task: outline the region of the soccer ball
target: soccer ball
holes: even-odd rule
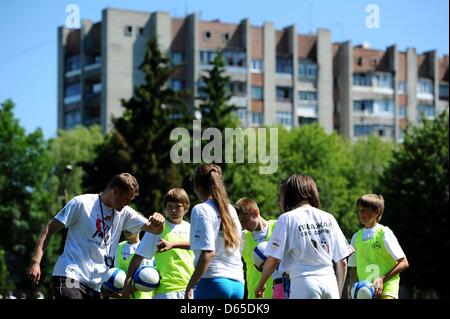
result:
[[[366,280],[362,281],[359,281],[354,284],[351,289],[351,298],[354,299],[374,299],[375,295],[375,289],[372,283]]]
[[[160,277],[159,273],[155,267],[149,266],[142,266],[138,268],[133,277],[134,285],[136,289],[140,291],[147,292],[151,291],[158,287],[160,282]]]
[[[266,248],[268,243],[267,241],[262,241],[264,242],[260,242],[254,249],[253,256],[253,260],[255,267],[259,270],[260,270],[267,258],[264,254],[264,252]]]
[[[118,268],[110,268],[107,272],[104,278],[105,278],[103,285],[104,286],[109,289],[115,291],[119,291],[123,289],[126,277],[126,273],[122,270]]]

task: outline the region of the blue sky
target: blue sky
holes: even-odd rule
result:
[[[0,102],[11,97],[16,104],[15,113],[28,133],[41,126],[47,139],[55,136],[57,124],[57,27],[64,24],[67,14],[64,7],[72,3],[79,5],[81,18],[100,21],[102,8],[110,7],[146,11],[168,11],[172,16],[182,17],[186,13],[198,12],[202,20],[220,19],[221,21],[235,23],[248,16],[253,25],[262,25],[264,21],[272,21],[277,29],[295,24],[299,33],[315,32],[316,28],[326,28],[332,30],[332,40],[336,42],[350,40],[356,45],[367,41],[372,48],[383,49],[392,44],[397,44],[400,50],[404,50],[408,47],[415,47],[419,53],[430,50],[437,49],[440,56],[449,52],[449,2],[445,0],[258,0],[228,0],[224,1],[210,0],[73,0],[41,0],[37,1],[15,0],[0,0]],[[373,3],[380,7],[380,29],[370,29],[365,26],[366,6]]]

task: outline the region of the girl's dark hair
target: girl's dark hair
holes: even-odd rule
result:
[[[316,184],[312,177],[306,175],[300,174],[294,174],[284,183],[282,184],[281,191],[284,192],[284,202],[286,211],[292,210],[303,200],[307,200],[310,205],[316,208],[320,208],[320,202],[319,195]]]
[[[237,228],[232,218],[228,208],[229,202],[228,196],[222,179],[222,171],[220,167],[214,164],[201,164],[196,170],[194,177],[194,187],[199,194],[200,195],[205,198],[211,196],[219,211],[220,215],[222,228],[224,235],[225,247],[230,250],[233,251],[239,247],[240,241],[240,237],[237,231]]]

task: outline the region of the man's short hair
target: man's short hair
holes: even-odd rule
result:
[[[165,208],[168,202],[170,202],[181,203],[187,212],[190,206],[190,201],[188,196],[186,192],[183,188],[171,188],[165,195],[163,199],[163,203],[164,207]]]
[[[108,189],[118,188],[121,192],[125,192],[134,191],[136,197],[137,196],[139,195],[139,185],[135,177],[132,175],[128,173],[122,173],[114,176],[110,181],[107,187]]]

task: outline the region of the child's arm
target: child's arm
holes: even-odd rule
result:
[[[162,252],[167,251],[171,249],[177,248],[182,249],[190,250],[190,242],[170,242],[165,240],[161,238],[160,242],[155,246],[157,246],[158,252]]]
[[[193,273],[186,288],[185,295],[185,299],[193,299],[193,289],[207,269],[208,269],[210,263],[215,254],[215,251],[206,250],[202,250],[201,252]]]
[[[132,278],[135,272],[141,263],[143,258],[143,257],[137,254],[134,254],[128,268],[127,276],[126,277],[123,290],[122,297],[127,299],[132,294],[137,290],[132,286],[131,281],[132,283]]]
[[[348,259],[344,258],[343,259],[337,262],[336,265],[336,274],[338,285],[339,292],[339,296],[342,297],[342,292],[345,281],[345,280],[347,273],[347,260]]]
[[[351,294],[351,288],[356,281],[357,280],[356,275],[356,268],[354,267],[348,267],[348,288],[347,295],[348,295],[350,299],[352,299]]]
[[[409,264],[406,257],[405,257],[398,259],[396,264],[389,272],[378,278],[373,282],[374,286],[376,290],[376,296],[377,298],[381,297],[384,286],[384,282],[385,282],[397,274],[398,274],[409,267]]]
[[[263,297],[264,295],[264,287],[268,279],[272,274],[278,265],[280,261],[279,259],[269,256],[268,257],[266,261],[265,261],[260,280],[256,289],[255,290],[255,296],[258,297]]]

